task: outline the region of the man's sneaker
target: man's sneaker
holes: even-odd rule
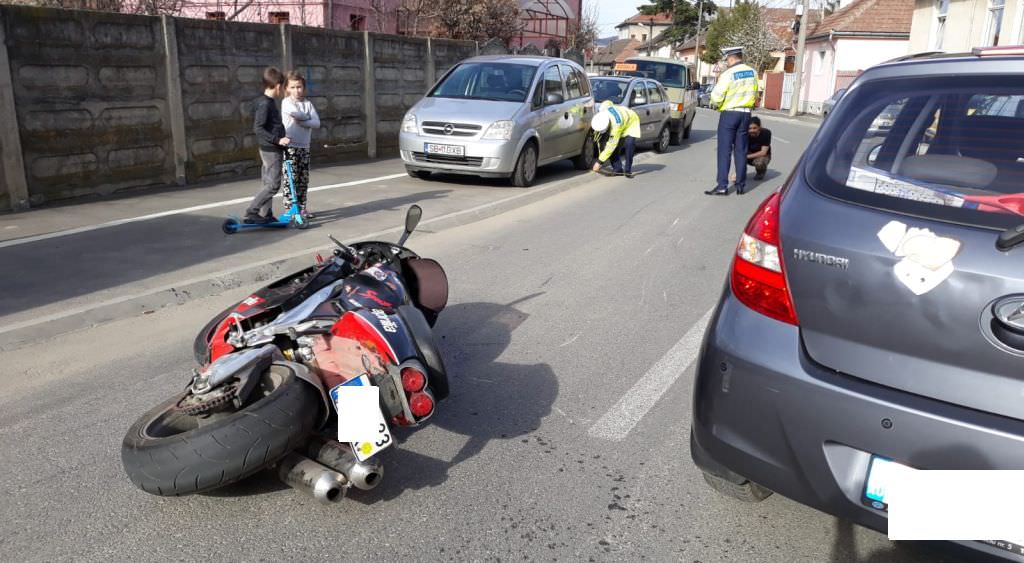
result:
[[[245,224],[264,224],[265,222],[264,220],[265,218],[259,215],[248,214],[244,217],[243,222]]]

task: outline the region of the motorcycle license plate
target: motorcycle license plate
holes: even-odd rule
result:
[[[461,157],[465,156],[465,146],[425,143],[424,146],[424,152],[431,154]]]
[[[360,462],[365,461],[393,444],[393,440],[383,414],[378,407],[363,413],[363,417],[373,417],[359,422],[372,423],[377,433],[371,441],[349,442],[355,456]],[[365,374],[332,388],[330,394],[333,402],[340,415],[340,404],[345,402],[343,396],[346,392],[346,388],[361,387],[367,387],[372,386],[369,379]],[[340,435],[338,440],[343,442]]]

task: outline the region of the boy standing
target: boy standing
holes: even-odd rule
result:
[[[283,97],[285,88],[285,77],[278,68],[268,67],[263,74],[264,94],[254,101],[254,132],[258,140],[260,157],[262,162],[262,190],[255,196],[246,212],[244,224],[267,224],[275,221],[272,211],[272,200],[282,184],[283,149],[290,144],[275,100]]]
[[[291,161],[295,193],[302,216],[307,220],[314,217],[306,209],[310,162],[310,143],[312,130],[320,127],[320,120],[313,103],[305,99],[305,80],[300,72],[292,70],[287,77],[287,96],[282,103],[282,113],[286,134],[290,141],[284,152],[284,160]],[[290,209],[292,204],[290,190],[285,190],[285,206]]]

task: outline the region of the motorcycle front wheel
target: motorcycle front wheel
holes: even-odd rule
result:
[[[181,406],[188,393],[181,393],[143,415],[128,431],[123,441],[121,455],[124,468],[131,481],[143,491],[160,496],[177,496],[206,492],[243,479],[274,463],[302,444],[315,426],[322,404],[316,390],[296,376],[288,366],[274,363],[263,375],[248,403],[238,410],[197,416],[186,413]]]

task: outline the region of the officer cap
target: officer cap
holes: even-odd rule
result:
[[[734,56],[743,56],[743,46],[733,46],[731,47],[725,47],[721,49],[722,55],[723,57]]]

